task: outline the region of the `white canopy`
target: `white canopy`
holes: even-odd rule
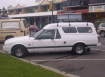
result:
[[[52,11],[48,12],[41,12],[33,13],[21,14],[9,15],[10,18],[14,18],[27,17],[33,17],[44,16],[48,16],[52,15]],[[53,15],[57,15],[57,11],[53,11]]]

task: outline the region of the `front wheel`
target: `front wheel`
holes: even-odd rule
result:
[[[12,55],[20,58],[26,56],[26,52],[27,52],[25,47],[21,46],[15,46],[12,50]]]
[[[74,46],[72,52],[78,55],[81,55],[85,53],[86,52],[85,45],[83,44],[78,44]]]

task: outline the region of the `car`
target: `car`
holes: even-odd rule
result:
[[[93,48],[97,47],[98,43],[98,36],[96,32],[96,29],[94,28],[94,24],[89,22],[60,22],[58,23],[52,23],[47,25],[39,31],[34,35],[30,37],[31,36],[26,36],[22,37],[12,38],[5,41],[3,48],[3,50],[12,55],[18,57],[23,57],[27,55],[29,53],[34,53],[39,52],[37,53],[50,52],[61,52],[70,51],[75,54],[80,55],[81,55],[88,52],[89,50],[89,48]]]
[[[26,27],[25,20],[23,19],[13,19],[7,18],[9,19],[0,19],[0,42],[3,42],[8,39],[11,38],[19,36],[24,36],[28,34],[28,28]]]
[[[105,37],[105,23],[103,22],[104,23],[100,23],[98,27],[98,31],[97,29],[98,34],[102,37]]]

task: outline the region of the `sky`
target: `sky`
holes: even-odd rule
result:
[[[5,7],[6,9],[9,5],[16,6],[17,4],[26,5],[24,6],[30,5],[35,3],[35,0],[0,0],[0,8],[1,8]]]

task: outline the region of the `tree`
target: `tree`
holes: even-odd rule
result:
[[[7,11],[5,7],[4,6],[1,10],[1,17],[8,17]]]

